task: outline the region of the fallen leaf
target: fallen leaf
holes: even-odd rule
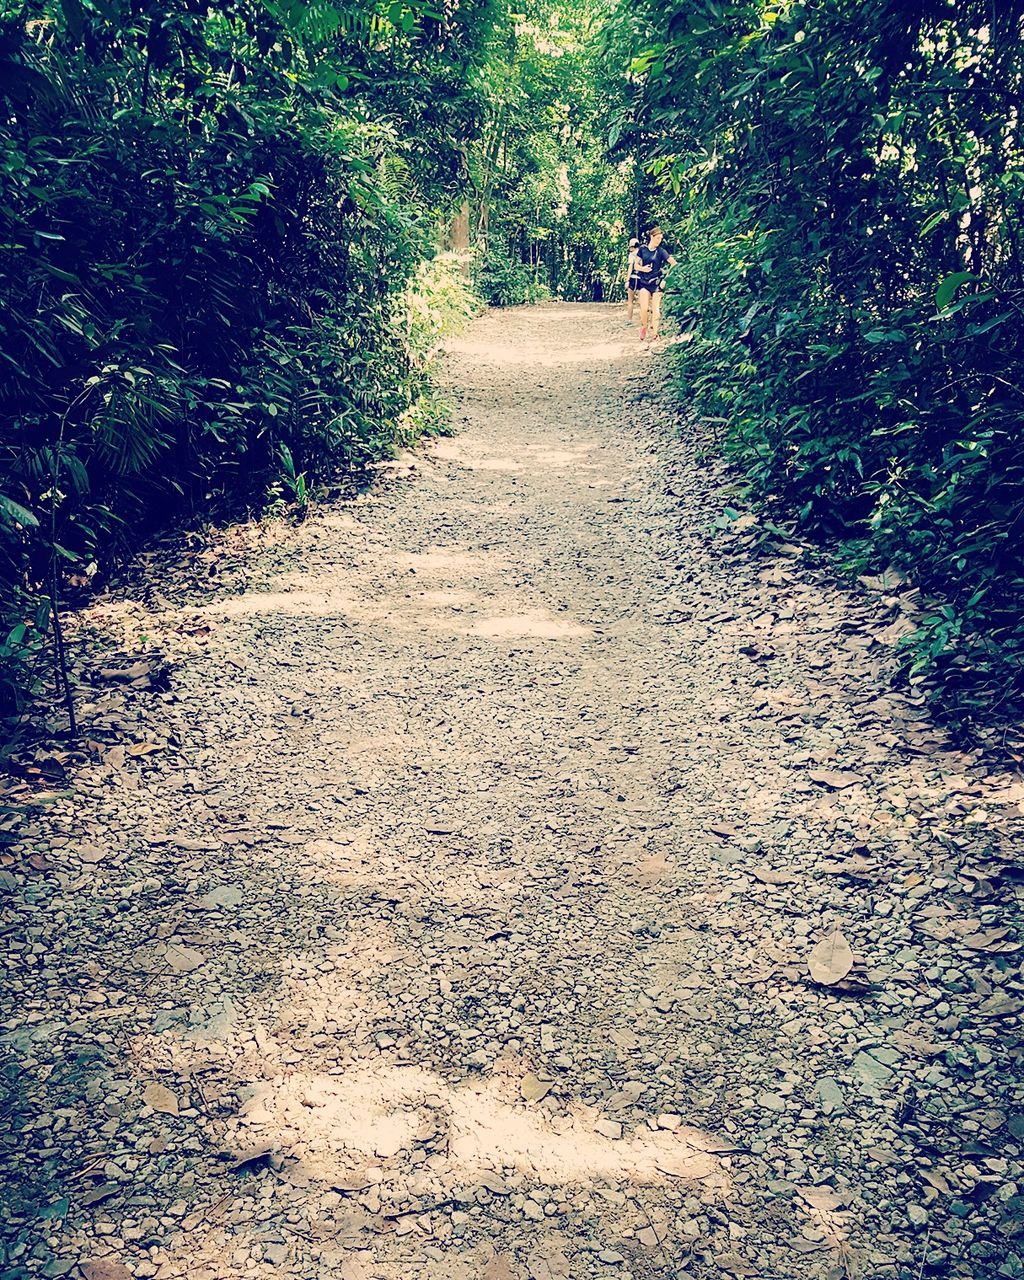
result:
[[[635,1105],[645,1090],[645,1086],[638,1082],[627,1082],[622,1088],[611,1095],[605,1103],[605,1109],[609,1111],[615,1111]]]
[[[361,1174],[355,1173],[349,1173],[341,1176],[332,1181],[331,1185],[333,1190],[343,1194],[359,1193],[369,1188],[371,1184],[368,1178]]]
[[[201,966],[204,962],[204,957],[199,951],[179,944],[170,944],[165,948],[164,956],[171,969],[178,973],[187,973]]]
[[[527,1263],[532,1280],[569,1280],[570,1266],[567,1257],[555,1246],[549,1244],[540,1246],[529,1255]]]
[[[132,1280],[132,1274],[126,1266],[117,1259],[109,1258],[78,1262],[84,1280]]]
[[[857,784],[865,782],[866,778],[862,775],[851,771],[839,770],[816,769],[809,771],[808,775],[811,780],[833,790],[842,790]]]
[[[160,744],[145,742],[131,744],[127,749],[128,754],[135,757],[145,756],[161,750]]]
[[[550,1091],[553,1085],[554,1080],[543,1080],[533,1073],[525,1075],[521,1083],[521,1092],[524,1099],[529,1102],[536,1102],[542,1100]]]
[[[517,1274],[514,1270],[511,1263],[507,1257],[498,1253],[493,1253],[484,1266],[480,1274],[480,1280],[518,1280]]]
[[[1003,993],[998,993],[991,996],[982,1003],[979,1010],[980,1014],[987,1017],[1006,1017],[1014,1015],[1024,1010],[1024,1000],[1013,998]]]
[[[156,1082],[152,1082],[146,1086],[143,1095],[144,1100],[154,1111],[177,1116],[179,1112],[178,1102],[176,1096],[164,1086]]]
[[[751,873],[755,879],[763,883],[776,886],[789,884],[795,882],[796,877],[789,873],[766,868],[752,868]]]
[[[86,1192],[78,1198],[78,1203],[86,1208],[103,1202],[115,1195],[120,1189],[119,1184],[111,1182],[94,1188]]]
[[[812,950],[807,959],[807,966],[813,980],[820,985],[831,986],[845,978],[853,967],[854,959],[851,947],[837,925],[832,933],[818,943]]]
[[[340,1280],[368,1280],[368,1274],[359,1257],[353,1254],[343,1260],[340,1267]]]
[[[511,1189],[504,1179],[495,1173],[486,1170],[482,1175],[480,1181],[481,1185],[495,1195],[503,1196],[511,1194]]]

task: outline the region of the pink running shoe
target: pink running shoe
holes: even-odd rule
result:
[[[642,327],[640,330],[640,340],[645,342],[647,332],[646,327]]]

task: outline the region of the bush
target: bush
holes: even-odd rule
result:
[[[646,5],[621,8],[613,35],[633,45],[619,60],[632,68],[631,105],[614,127],[661,182],[659,217],[678,230],[681,264],[672,275],[678,303],[698,316],[694,341],[676,348],[678,385],[699,414],[726,422],[726,450],[747,475],[754,498],[783,507],[811,533],[852,543],[849,552],[865,567],[902,569],[936,602],[906,654],[912,674],[934,676],[948,706],[1005,705],[1024,692],[1024,320],[1019,230],[1024,214],[1020,139],[1006,131],[1004,106],[1024,84],[1019,2],[994,10],[980,0],[955,6],[824,2],[779,6],[699,4],[687,15]]]
[[[529,267],[509,257],[500,242],[487,250],[483,257],[477,276],[477,286],[483,298],[489,305],[497,307],[532,304],[551,298],[551,291],[547,285],[536,280]]]
[[[442,281],[450,268],[433,260],[438,227],[459,187],[463,144],[474,128],[467,67],[479,49],[478,10],[470,4],[449,25],[386,5],[373,14],[319,6],[264,6],[236,0],[209,7],[182,0],[88,6],[37,0],[0,24],[0,166],[5,195],[0,204],[0,370],[0,713],[17,706],[45,628],[53,580],[104,566],[171,519],[209,516],[247,502],[261,506],[271,488],[304,496],[318,479],[384,454],[408,427],[408,409],[424,391],[428,358],[446,324],[469,304]]]

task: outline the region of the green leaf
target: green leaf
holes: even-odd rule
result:
[[[969,271],[960,271],[947,276],[939,285],[935,294],[935,304],[936,310],[941,312],[949,305],[959,288],[964,284],[979,279],[976,275]]]
[[[24,527],[34,528],[39,526],[39,521],[33,513],[20,504],[0,493],[0,511],[11,520]]]

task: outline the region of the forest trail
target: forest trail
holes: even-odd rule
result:
[[[708,536],[722,505],[721,474],[683,438],[620,308],[554,305],[482,316],[448,359],[458,427],[359,499],[326,507],[247,563],[245,590],[151,591],[152,628],[210,633],[204,649],[175,666],[169,698],[98,699],[87,717],[129,716],[142,753],[113,749],[75,778],[78,793],[29,825],[13,855],[44,859],[34,872],[9,876],[17,937],[3,1033],[12,1124],[0,1149],[14,1213],[9,1275],[210,1280],[488,1280],[617,1277],[995,1276],[1015,1246],[1007,1233],[1024,1126],[1014,1034],[1023,1007],[1011,886],[1020,784],[952,746],[911,700],[886,690],[900,602],[844,592],[804,565],[796,547],[754,555],[739,536]],[[115,633],[128,605],[112,597],[92,619]]]

